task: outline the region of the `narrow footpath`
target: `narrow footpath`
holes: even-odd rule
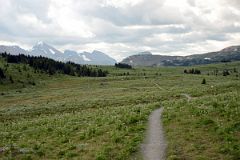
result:
[[[142,145],[142,151],[143,159],[146,160],[164,160],[165,158],[165,153],[167,145],[165,140],[164,135],[161,119],[162,111],[163,111],[163,107],[152,112],[149,118],[148,130],[147,131],[146,137],[143,144]]]

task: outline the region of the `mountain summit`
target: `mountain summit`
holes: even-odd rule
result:
[[[39,42],[35,45],[33,47],[31,51],[30,52],[31,55],[38,56],[42,56],[50,58],[57,60],[63,61],[65,59],[62,59],[63,53],[51,46],[41,41]]]
[[[114,65],[116,62],[117,61],[104,53],[96,50],[95,49],[92,53],[88,53],[88,52],[81,53],[82,56],[85,57],[85,60],[88,60],[90,64],[97,64],[102,65],[100,64],[110,65]]]

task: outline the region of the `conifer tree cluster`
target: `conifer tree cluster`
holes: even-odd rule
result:
[[[17,55],[12,55],[5,53],[0,53],[0,56],[6,59],[7,63],[18,63],[27,64],[32,67],[36,70],[40,70],[52,75],[56,73],[60,73],[75,76],[79,76],[98,77],[106,77],[108,73],[107,71],[103,71],[102,69],[94,69],[89,66],[76,64],[72,62],[62,63],[64,62],[55,61],[55,60],[40,56],[36,57],[36,56],[25,55],[21,54]]]
[[[132,69],[132,66],[127,64],[121,63],[115,63],[115,67],[120,68]]]
[[[185,68],[184,73],[189,74],[201,74],[201,71],[199,69],[195,69],[193,68],[188,70],[186,69]]]

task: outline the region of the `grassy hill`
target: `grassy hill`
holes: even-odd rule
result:
[[[194,67],[167,67],[123,69],[112,67],[101,67],[109,72],[108,77],[85,77],[67,76],[59,74],[51,75],[39,72],[35,73],[31,67],[27,66],[27,72],[23,71],[24,64],[8,64],[7,77],[11,75],[14,81],[13,85],[9,80],[4,80],[0,85],[1,92],[0,97],[0,159],[108,159],[134,159],[140,156],[139,149],[143,139],[149,114],[155,109],[164,106],[163,120],[168,144],[167,159],[239,159],[240,151],[239,105],[240,79],[240,62],[201,66],[193,66],[201,71],[200,75],[184,74],[184,70],[192,69]],[[2,59],[0,64],[3,68],[6,64]],[[34,81],[36,85],[29,84],[29,79]],[[227,70],[230,75],[222,76]],[[206,79],[206,84],[202,84],[202,79]],[[191,96],[190,100],[186,98],[185,94]],[[21,73],[17,69],[21,67]],[[26,75],[30,74],[31,79]],[[25,87],[21,87],[24,83]]]
[[[26,85],[36,85],[36,81],[49,79],[46,77],[57,76],[61,76],[66,75],[82,77],[105,77],[108,73],[97,66],[93,67],[94,66],[81,65],[70,62],[65,63],[57,61],[47,58],[39,56],[40,57],[32,56],[27,56],[22,54],[20,55],[12,55],[5,53],[0,53],[0,83],[5,84],[4,86],[8,88],[8,84],[12,84],[11,87],[16,88],[26,87]]]
[[[41,81],[48,80],[50,76],[47,74],[43,72],[34,70],[33,68],[28,65],[24,64],[7,63],[6,60],[1,57],[0,58],[0,66],[1,70],[3,70],[5,77],[6,78],[0,78],[0,90],[3,91],[7,89],[25,88],[26,87],[34,86],[37,84],[41,83]]]

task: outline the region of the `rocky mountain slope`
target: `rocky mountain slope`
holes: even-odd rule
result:
[[[19,53],[27,55],[29,54],[29,52],[23,49],[18,46],[10,46],[0,45],[0,53],[7,52],[7,53],[11,53],[13,55],[18,55]]]
[[[125,63],[134,66],[186,66],[204,64],[209,64],[213,63],[224,62],[235,61],[240,60],[240,46],[232,46],[217,52],[212,52],[203,54],[199,54],[187,56],[175,56],[155,55],[150,54],[147,52],[143,52],[139,54],[128,57],[124,59],[121,63]]]

